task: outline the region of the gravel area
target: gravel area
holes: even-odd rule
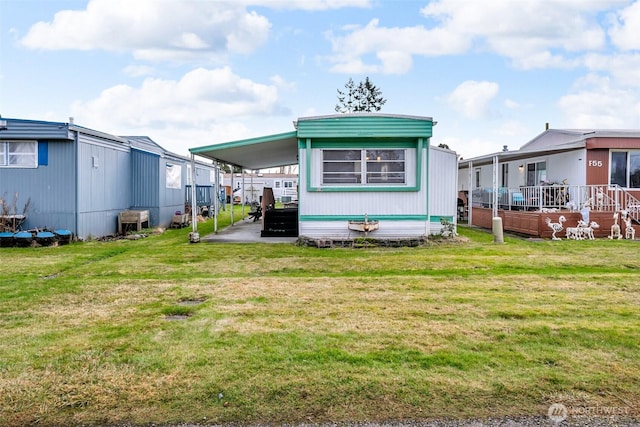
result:
[[[546,417],[529,417],[493,418],[478,420],[410,420],[382,422],[326,423],[315,424],[311,423],[305,424],[293,424],[279,425],[279,427],[640,427],[640,419],[596,416],[573,416],[558,422]],[[216,424],[184,424],[169,426],[156,426],[160,427],[241,427],[241,424],[220,425]],[[253,424],[245,427],[274,427],[270,424]]]

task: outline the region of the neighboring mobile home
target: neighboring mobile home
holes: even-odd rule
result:
[[[147,137],[120,137],[86,128],[70,123],[65,123],[2,118],[0,123],[0,197],[13,204],[14,194],[18,197],[16,206],[19,211],[29,200],[30,204],[22,229],[67,229],[82,239],[116,234],[118,214],[125,210],[149,210],[149,226],[168,226],[175,211],[185,210],[185,192],[189,163],[187,158],[167,152]],[[197,167],[211,186],[209,169],[213,170],[213,166],[198,162]]]
[[[553,210],[577,211],[587,207],[593,212],[602,212],[601,234],[606,232],[610,225],[613,211],[628,211],[637,222],[640,212],[638,201],[640,194],[640,130],[566,130],[548,129],[515,151],[503,151],[474,158],[459,160],[458,188],[465,213],[472,205],[471,216],[473,225],[487,225],[487,215],[475,208],[493,209],[512,212],[517,211],[538,212],[546,214]],[[542,224],[539,231],[548,231]],[[518,232],[527,228],[516,226]],[[513,212],[512,216],[523,216]]]
[[[240,173],[231,174],[227,173],[223,175],[223,185],[231,189],[233,183],[233,195],[238,199],[250,203],[259,202],[265,188],[271,188],[276,202],[288,202],[297,201],[298,193],[298,174],[259,172],[257,173],[250,173],[238,174]],[[229,192],[227,203],[230,203],[231,191]]]
[[[428,117],[366,113],[359,113],[299,118],[295,123],[296,131],[287,133],[190,149],[193,154],[254,170],[293,164],[297,164],[299,172],[299,187],[296,234],[313,239],[350,239],[362,236],[387,239],[418,238],[442,232],[442,221],[455,223],[456,199],[457,155],[452,151],[429,146],[434,121]],[[356,230],[366,222],[376,224],[365,234]]]

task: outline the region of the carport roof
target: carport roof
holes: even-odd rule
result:
[[[298,140],[296,131],[275,134],[255,138],[245,139],[200,147],[190,148],[189,151],[193,154],[213,160],[234,165],[253,170],[272,168],[291,165],[298,163]]]
[[[270,168],[298,164],[298,140],[296,131],[222,143],[188,149],[192,154],[253,170]]]

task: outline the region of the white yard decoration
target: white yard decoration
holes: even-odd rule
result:
[[[632,219],[628,214],[623,216],[623,220],[625,224],[625,239],[635,240],[635,230],[633,226],[632,225]]]
[[[611,234],[609,235],[609,239],[621,239],[622,237],[620,225],[618,224],[619,214],[618,212],[615,212],[613,216],[614,220],[614,223],[611,228]]]
[[[566,230],[566,238],[568,239],[579,240],[584,240],[584,230],[587,226],[586,222],[582,220],[579,220],[576,227],[567,227]]]
[[[556,233],[561,231],[564,229],[563,224],[566,220],[566,219],[562,214],[558,219],[558,223],[553,223],[549,217],[548,216],[545,220],[547,226],[553,230],[552,236],[552,240],[562,240],[556,236]]]
[[[588,227],[584,227],[582,231],[583,232],[583,236],[584,238],[588,238],[589,240],[593,240],[595,239],[593,230],[596,229],[600,227],[598,223],[594,221],[591,221]]]

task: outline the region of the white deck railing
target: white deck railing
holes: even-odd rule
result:
[[[640,201],[635,197],[617,185],[546,185],[542,186],[525,186],[517,188],[509,188],[501,187],[497,189],[497,203],[499,209],[510,210],[521,210],[540,211],[550,209],[561,209],[578,210],[588,207],[593,210],[608,211],[617,211],[626,210],[633,219],[640,222]],[[472,192],[472,206],[477,207],[493,208],[494,193],[492,188],[477,189]]]

